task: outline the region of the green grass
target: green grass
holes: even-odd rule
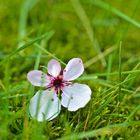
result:
[[[21,1],[17,0],[12,1],[8,0],[0,0],[0,24],[1,28],[0,39],[0,122],[0,140],[73,140],[77,140],[81,139],[86,140],[140,140],[140,36],[140,15],[139,17],[140,0],[118,0],[114,1],[108,0],[72,0],[68,1],[64,0],[25,0]],[[27,80],[26,76],[29,71],[35,69],[44,70],[48,62],[52,58],[56,58],[64,68],[66,64],[72,57],[79,57],[83,60],[85,67],[85,71],[83,75],[74,82],[84,83],[90,86],[92,90],[92,98],[86,107],[75,112],[70,112],[63,107],[58,117],[51,121],[38,122],[30,117],[28,108],[30,100],[38,89],[37,87],[33,87]]]

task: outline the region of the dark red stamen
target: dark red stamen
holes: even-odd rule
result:
[[[51,81],[51,87],[55,89],[55,90],[58,95],[58,92],[62,91],[62,90],[64,86],[63,77],[61,75],[55,78],[52,78]]]
[[[57,88],[61,87],[63,83],[62,79],[58,78],[56,78],[55,80],[54,78],[53,85],[53,86]]]
[[[72,85],[70,84],[72,83],[68,81],[64,81],[63,78],[63,77],[64,76],[60,75],[59,76],[55,78],[56,77],[50,77],[51,82],[47,87],[48,90],[52,88],[54,88],[57,94],[61,93],[63,88],[66,86]]]

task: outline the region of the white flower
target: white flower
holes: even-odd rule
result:
[[[47,89],[38,91],[31,99],[29,107],[29,109],[31,116],[39,121],[50,120],[55,119],[53,118],[57,117],[60,112],[61,108],[61,105],[66,108],[70,111],[75,111],[79,109],[79,108],[83,108],[89,101],[91,97],[91,90],[88,85],[76,83],[73,84],[71,81],[76,79],[77,78],[84,72],[84,68],[82,60],[78,58],[74,58],[69,61],[64,70],[61,70],[61,67],[59,62],[54,59],[50,60],[48,64],[48,74],[46,74],[38,70],[35,70],[31,71],[27,74],[27,78],[30,82],[32,85],[37,86],[44,87]]]

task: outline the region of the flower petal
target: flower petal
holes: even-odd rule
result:
[[[48,73],[54,77],[56,77],[60,74],[61,70],[61,68],[60,64],[57,60],[53,59],[49,61],[48,66]]]
[[[37,86],[41,86],[42,87],[46,86],[50,83],[49,76],[48,76],[41,71],[37,70],[32,70],[34,71],[30,71],[27,75],[28,82],[29,81],[30,81],[32,85]]]
[[[62,99],[61,103],[64,107],[68,108],[69,111],[75,111],[79,109],[79,108],[83,108],[89,101],[91,98],[91,89],[89,88],[90,87],[84,84],[80,84],[76,83],[70,86],[64,87],[62,95]]]
[[[66,67],[63,72],[63,76],[64,80],[69,81],[73,80],[77,78],[84,72],[84,68],[82,60],[78,58],[74,58],[70,60],[66,66]]]
[[[51,120],[58,116],[58,113],[59,115],[61,109],[61,105],[60,101],[57,96],[55,92],[46,90],[44,91],[39,91],[32,97],[30,102],[29,109],[31,116],[36,119],[40,122],[46,120]]]

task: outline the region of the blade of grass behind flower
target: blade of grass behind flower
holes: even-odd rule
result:
[[[130,78],[131,77],[135,77],[135,78],[127,83],[128,87],[131,87],[133,83],[134,83],[136,78],[139,73],[135,72],[134,73],[130,73],[126,78],[126,80]],[[140,66],[140,62],[138,62],[134,68],[133,67],[132,71],[138,71],[136,70],[140,71],[138,70]]]
[[[116,8],[109,4],[105,2],[100,0],[97,1],[93,0],[89,0],[91,1],[86,1],[86,3],[89,3],[101,8],[106,10],[109,11],[110,11],[119,17],[131,24],[135,26],[136,27],[140,28],[140,23],[136,21],[122,12]]]
[[[35,6],[39,0],[23,0],[23,2],[21,6],[20,12],[19,25],[19,41],[18,48],[22,47],[22,46],[24,43],[23,39],[25,38],[26,34],[26,30],[28,15],[29,11],[34,7],[32,6]]]
[[[122,42],[120,42],[119,51],[119,59],[118,57],[119,61],[118,74],[118,83],[121,83],[122,82],[122,59],[121,61],[122,57]],[[122,84],[120,84],[118,88],[118,95],[119,93],[118,98],[119,103],[121,99],[121,87],[122,89],[121,85]]]
[[[101,60],[103,66],[106,66],[106,61],[103,54],[102,53],[98,42],[96,38],[94,32],[93,34],[93,30],[92,28],[89,20],[86,14],[86,13],[83,8],[79,0],[71,0],[71,2],[77,14],[81,21],[82,21],[83,25],[84,26],[90,41],[91,41],[91,43],[95,50],[97,54],[101,56],[99,59]]]
[[[16,49],[17,50],[14,50],[7,56],[2,60],[0,64],[6,61],[7,60],[11,59],[10,58],[18,53],[23,50],[29,47],[36,42],[40,41],[44,38],[48,38],[47,39],[51,38],[54,33],[53,31],[46,33],[28,42],[21,47]]]
[[[114,46],[111,47],[107,49],[103,52],[102,51],[102,55],[100,54],[99,54],[96,56],[92,58],[84,63],[84,67],[86,68],[95,63],[99,60],[100,60],[100,59],[102,56],[103,54],[104,57],[108,55],[109,54],[110,54],[115,51],[118,47]]]

